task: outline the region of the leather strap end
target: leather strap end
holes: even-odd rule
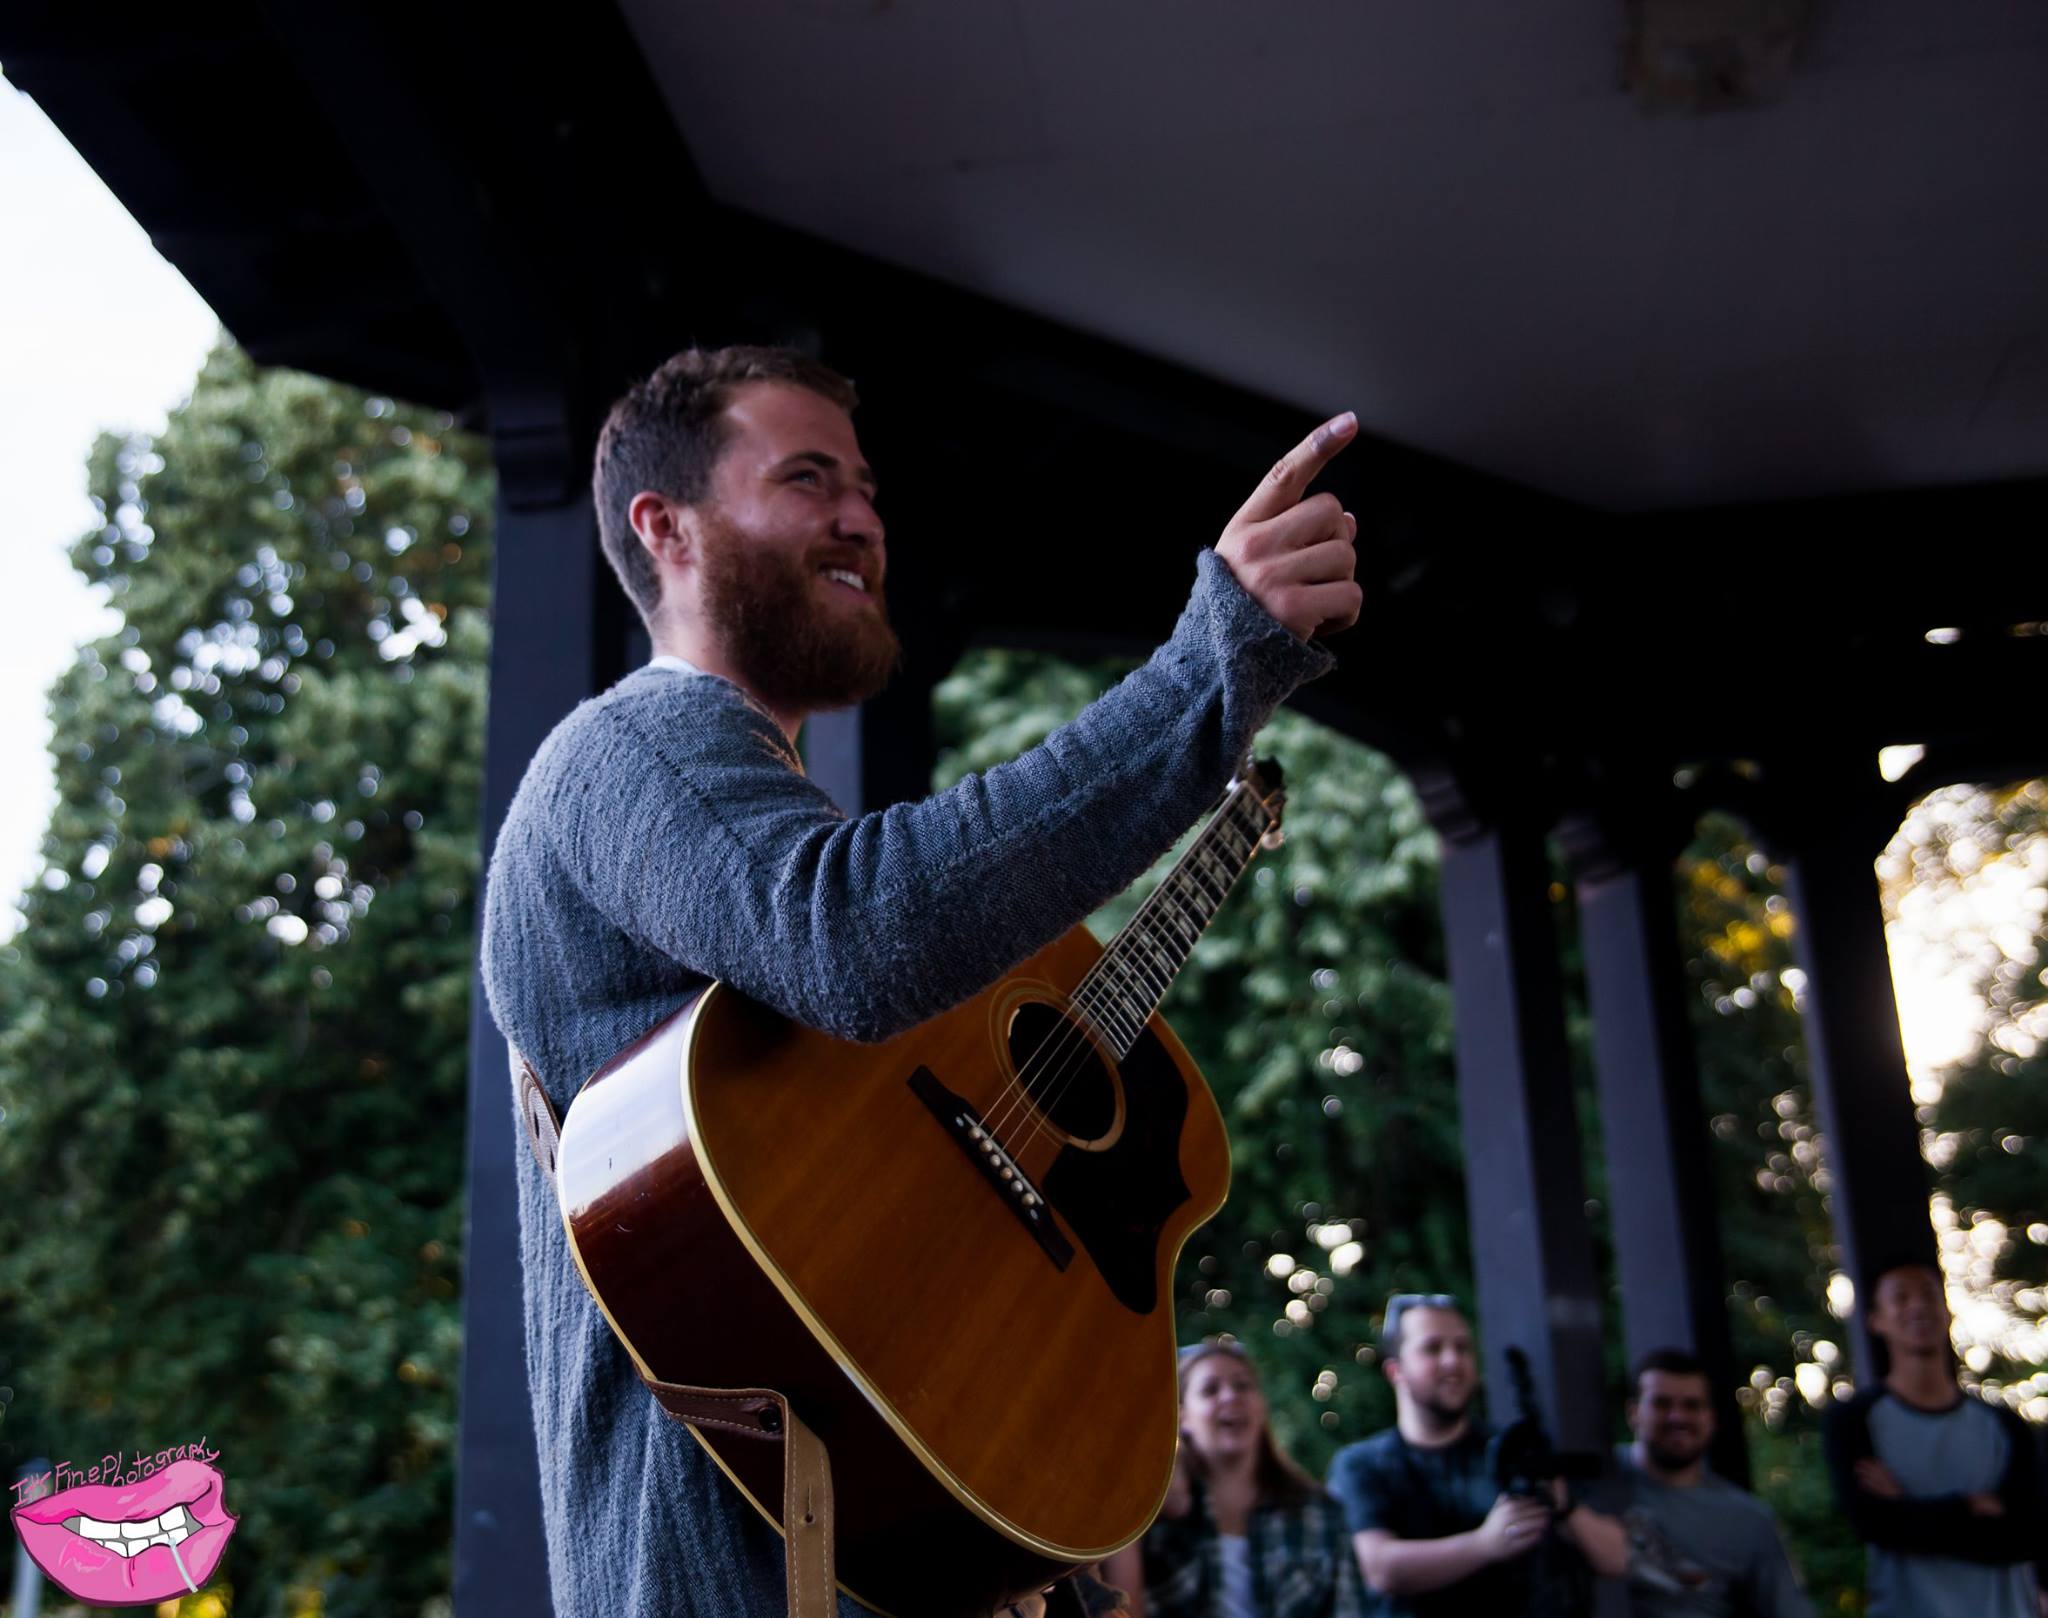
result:
[[[790,1618],[831,1618],[836,1608],[836,1578],[834,1558],[833,1491],[826,1447],[791,1410],[785,1413],[785,1492],[784,1511],[787,1593]]]
[[[772,1389],[705,1389],[646,1378],[646,1384],[665,1413],[680,1422],[762,1439],[778,1439],[784,1444],[784,1490],[782,1520],[786,1551],[786,1592],[790,1618],[833,1618],[836,1608],[834,1504],[829,1459],[824,1445],[791,1409],[785,1397]]]

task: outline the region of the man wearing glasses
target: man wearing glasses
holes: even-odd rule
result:
[[[1587,1570],[1615,1577],[1626,1572],[1627,1544],[1622,1524],[1569,1501],[1560,1483],[1552,1500],[1511,1496],[1499,1490],[1488,1458],[1493,1429],[1470,1413],[1479,1380],[1472,1331],[1457,1299],[1447,1294],[1398,1294],[1388,1302],[1381,1333],[1381,1365],[1397,1396],[1397,1427],[1341,1449],[1332,1461],[1327,1487],[1343,1505],[1363,1577],[1383,1618],[1515,1618],[1530,1611],[1538,1588],[1591,1590]]]

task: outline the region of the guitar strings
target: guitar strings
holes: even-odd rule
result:
[[[1030,1148],[1053,1123],[1053,1114],[1077,1078],[1087,1071],[1095,1042],[1083,1018],[1113,1054],[1112,1065],[1128,1055],[1188,956],[1169,966],[1158,984],[1134,951],[1129,957],[1130,978],[1152,995],[1152,1009],[1138,1015],[1112,983],[1120,943],[1165,940],[1165,932],[1152,933],[1149,924],[1168,918],[1170,907],[1185,903],[1175,884],[1184,881],[1209,904],[1209,914],[1198,918],[1183,943],[1188,953],[1248,866],[1275,820],[1262,801],[1240,781],[1180,862],[1142,904],[1112,946],[1082,980],[1064,1008],[1053,1007],[1058,1024],[1016,1071],[1013,1093],[987,1129],[1013,1159]],[[1225,828],[1246,839],[1245,850],[1217,862],[1226,874],[1218,892],[1201,878],[1201,857],[1214,848]],[[1026,1138],[1013,1149],[1001,1136],[1027,1108],[1033,1114]],[[1108,1014],[1113,1008],[1136,1024],[1126,1044]],[[1040,1099],[1032,1097],[1031,1087],[1055,1061],[1059,1064]],[[1189,931],[1185,915],[1170,922],[1177,932]],[[1248,809],[1251,825],[1236,818]]]
[[[1100,1014],[1106,1004],[1120,1006],[1127,1021],[1132,1019],[1131,1007],[1121,1002],[1111,981],[1117,945],[1146,924],[1153,913],[1163,913],[1179,896],[1173,884],[1184,878],[1209,900],[1210,914],[1198,920],[1188,941],[1189,950],[1255,855],[1262,840],[1277,819],[1244,782],[1237,782],[1183,859],[1138,910],[1122,934],[1084,978],[1064,1009],[1081,1013],[1121,1061],[1131,1047],[1120,1044],[1113,1021]],[[1033,1144],[1051,1121],[1052,1112],[1085,1066],[1093,1042],[1080,1017],[1060,1016],[1058,1026],[1017,1070],[1018,1090],[988,1128],[1012,1158]],[[1227,874],[1219,890],[1211,893],[1196,879],[1204,846],[1218,841],[1225,828],[1245,838],[1245,847],[1220,863]],[[1036,1109],[1029,1135],[1014,1151],[999,1134],[1026,1106]],[[1044,1101],[1033,1101],[1029,1083],[1056,1059],[1062,1064]],[[1155,992],[1154,1011],[1185,957],[1155,986],[1140,972],[1137,981]],[[1137,1019],[1129,1040],[1133,1046],[1149,1018],[1149,1012]],[[1253,823],[1247,826],[1233,817],[1247,809]]]
[[[1227,875],[1218,892],[1210,893],[1196,879],[1198,842],[1185,861],[1185,874],[1179,865],[1145,902],[1134,916],[1130,925],[1133,930],[1146,921],[1147,913],[1156,909],[1163,913],[1176,898],[1173,884],[1183,876],[1202,893],[1211,906],[1210,914],[1195,927],[1195,937],[1188,940],[1190,954],[1194,943],[1257,853],[1260,839],[1273,822],[1269,814],[1264,829],[1229,823],[1226,818],[1232,810],[1243,807],[1246,798],[1225,806],[1205,830],[1204,838],[1218,827],[1226,825],[1247,837],[1247,845],[1241,857],[1233,858],[1226,866]],[[1033,1128],[1025,1143],[1027,1149],[1045,1129],[1040,1119],[1050,1122],[1052,1113],[1074,1081],[1085,1070],[1089,1042],[1084,1031],[1076,1054],[1079,1063],[1070,1061],[1068,1068],[1058,1076],[1057,1086],[1039,1107],[1039,1117],[1033,1120]],[[1118,1061],[1127,1056],[1149,1022],[1151,1011],[1138,1019],[1129,1044],[1118,1049],[1118,1041],[1110,1040]],[[1156,1010],[1172,980],[1185,962],[1184,958],[1166,973],[1164,981],[1157,985],[1152,1010]],[[1106,972],[1103,985],[1095,998],[1113,997],[1115,990],[1108,988]],[[1089,980],[1085,979],[1070,1004],[1078,1005]],[[1263,811],[1264,807],[1256,798],[1247,798],[1252,809]],[[1113,1032],[1098,1021],[1097,1030],[1107,1036]],[[1150,991],[1155,988],[1142,974],[1139,981]]]
[[[1224,806],[1192,849],[1136,912],[1119,940],[1147,931],[1152,920],[1180,900],[1175,884],[1184,880],[1206,898],[1211,910],[1193,929],[1197,939],[1255,854],[1263,831],[1231,822],[1227,817],[1247,801],[1242,798]],[[1068,1008],[1087,1012],[1087,1019],[1114,1053],[1112,1065],[1129,1054],[1186,958],[1170,968],[1156,985],[1134,953],[1130,961],[1137,984],[1152,996],[1152,1008],[1140,1014],[1121,997],[1113,983],[1114,946],[1076,989]],[[1030,1130],[1020,1150],[1030,1148],[1052,1123],[1054,1111],[1076,1079],[1087,1071],[1092,1041],[1078,1017],[1071,1020],[1077,1036],[1042,1100],[1036,1102]],[[1225,826],[1248,838],[1245,850],[1224,865],[1227,875],[1218,891],[1211,892],[1197,875],[1202,844]],[[1117,1008],[1134,1026],[1126,1043],[1109,1019],[1095,1014],[1106,1003]],[[1254,809],[1264,809],[1256,799],[1248,800]],[[1027,1084],[1023,1100],[1032,1101]]]
[[[1049,1119],[1051,1109],[1083,1068],[1092,1042],[1086,1029],[1056,1007],[1057,1025],[1018,1069],[1013,1082],[1017,1092],[1008,1099],[1001,1115],[986,1126],[1012,1158],[1033,1144],[1044,1129],[1039,1119]],[[1088,1019],[1105,1041],[1114,1044],[1114,1031],[1106,1019],[1093,1014],[1115,993],[1108,985],[1108,967],[1122,938],[1129,936],[1219,824],[1246,799],[1241,783],[1234,783],[1225,800],[1189,852],[1134,915],[1130,924],[1085,976],[1068,1001],[1067,1010],[1080,1010],[1087,999]],[[1029,1084],[1055,1059],[1062,1061],[1058,1092],[1043,1102],[1033,1102]],[[1013,1150],[998,1131],[1007,1128],[1019,1112],[1034,1106],[1038,1113],[1029,1136]]]
[[[1265,804],[1248,791],[1234,791],[1174,870],[1144,902],[1113,946],[1085,977],[1068,1003],[1068,1010],[1087,1013],[1087,1020],[1121,1060],[1141,1035],[1151,1013],[1133,1018],[1132,1008],[1120,999],[1111,981],[1117,943],[1142,929],[1154,913],[1163,913],[1180,898],[1174,884],[1184,878],[1209,902],[1210,913],[1197,922],[1187,943],[1189,950],[1234,886],[1275,821]],[[1019,1151],[1035,1143],[1062,1097],[1085,1067],[1092,1040],[1077,1019],[1061,1018],[1061,1034],[1072,1033],[1075,1040],[1060,1039],[1059,1048],[1044,1060],[1062,1059],[1062,1068],[1044,1101],[1032,1102],[1028,1079],[1035,1076],[1046,1042],[1019,1069],[1018,1078],[1026,1081],[1019,1096],[1006,1108],[1001,1121],[1005,1126],[1023,1105],[1035,1105],[1038,1115]],[[1221,863],[1227,875],[1219,890],[1212,892],[1196,878],[1204,844],[1219,840],[1221,829],[1233,830],[1246,840],[1244,849]],[[1134,1024],[1128,1044],[1123,1044],[1111,1019],[1098,1015],[1105,1002],[1117,1006]],[[1154,985],[1140,969],[1136,981],[1154,994],[1154,1011],[1186,957]],[[1255,822],[1246,826],[1231,817],[1248,808]]]

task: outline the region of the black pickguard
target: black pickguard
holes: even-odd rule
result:
[[[1149,1314],[1158,1307],[1157,1262],[1164,1223],[1192,1194],[1179,1169],[1179,1148],[1188,1106],[1185,1080],[1149,1027],[1119,1066],[1127,1106],[1125,1128],[1113,1147],[1098,1153],[1065,1146],[1043,1177],[1043,1194],[1093,1260],[1117,1300],[1136,1314]]]

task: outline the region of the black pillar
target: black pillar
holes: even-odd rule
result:
[[[1929,1181],[1913,1108],[1873,859],[1898,819],[1872,781],[1860,794],[1871,809],[1828,834],[1803,830],[1788,840],[1788,892],[1796,922],[1795,945],[1805,982],[1803,1019],[1835,1236],[1858,1297],[1853,1332],[1859,1375],[1867,1379],[1874,1362],[1864,1322],[1874,1267],[1909,1261],[1940,1267],[1928,1209]],[[1803,800],[1854,803],[1859,785],[1838,783],[1829,788],[1802,788]]]
[[[1711,1144],[1685,1009],[1668,843],[1620,843],[1603,822],[1586,815],[1559,830],[1574,867],[1608,1178],[1608,1200],[1622,1300],[1626,1357],[1630,1365],[1652,1349],[1690,1348],[1706,1366],[1717,1417],[1711,1464],[1721,1475],[1746,1486],[1750,1473],[1740,1414],[1711,1167]],[[1623,823],[1661,816],[1628,814]]]
[[[901,674],[883,693],[859,707],[816,714],[805,723],[800,749],[808,775],[850,816],[929,796],[935,753],[930,681]]]
[[[456,1618],[545,1618],[551,1611],[540,1506],[538,1462],[526,1376],[515,1164],[522,1145],[514,1122],[507,1047],[489,1014],[479,983],[472,1000],[464,1286],[464,1341],[456,1482],[453,1593]],[[519,446],[509,434],[496,440],[501,492],[496,526],[492,640],[482,822],[485,865],[518,782],[544,736],[575,704],[609,681],[619,648],[614,583],[604,577],[588,492],[569,494],[541,468],[534,493],[522,491]]]
[[[1454,1007],[1456,1050],[1479,1319],[1495,1419],[1512,1417],[1504,1351],[1513,1344],[1527,1352],[1557,1442],[1572,1449],[1603,1449],[1609,1432],[1598,1283],[1587,1219],[1580,1140],[1571,1090],[1555,932],[1547,894],[1549,878],[1541,829],[1525,823],[1465,829],[1443,846],[1442,897]]]

